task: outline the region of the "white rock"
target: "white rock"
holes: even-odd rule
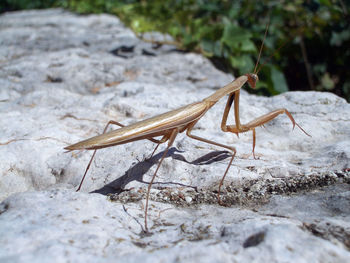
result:
[[[206,262],[249,261],[267,259],[271,261],[315,261],[343,262],[350,255],[343,240],[326,233],[323,239],[306,230],[302,223],[313,224],[324,215],[313,218],[308,209],[302,210],[300,217],[284,218],[288,211],[281,211],[282,218],[263,215],[267,211],[278,213],[270,207],[257,212],[246,209],[202,205],[197,208],[176,208],[172,205],[153,202],[150,211],[153,236],[145,237],[139,235],[143,221],[143,207],[141,201],[125,204],[126,214],[120,202],[110,203],[104,195],[86,193],[93,191],[106,194],[132,188],[147,187],[143,182],[150,180],[165,146],[161,146],[151,160],[147,160],[155,145],[147,140],[99,150],[84,183],[81,194],[75,192],[92,152],[65,153],[63,147],[100,133],[109,119],[127,124],[168,111],[204,98],[231,81],[233,77],[214,68],[208,60],[197,54],[178,54],[170,45],[154,50],[151,44],[142,42],[115,17],[108,15],[79,16],[58,9],[9,13],[0,15],[0,201],[4,200],[0,213],[0,261],[43,262],[48,258],[55,262],[119,261],[123,262],[156,261]],[[350,132],[348,125],[350,118],[350,105],[343,99],[329,93],[309,92],[291,92],[270,98],[258,97],[242,91],[240,103],[241,121],[245,123],[276,108],[287,108],[299,123],[313,138],[307,137],[296,127],[294,132],[287,116],[281,116],[266,125],[266,129],[257,128],[256,161],[251,157],[252,137],[250,133],[237,136],[221,132],[220,124],[226,100],[222,100],[207,113],[194,129],[194,134],[236,147],[238,152],[224,183],[233,186],[254,179],[285,180],[293,187],[293,181],[312,176],[316,182],[323,182],[325,174],[335,174],[337,180],[343,180],[338,172],[350,167]],[[219,147],[197,142],[180,133],[160,168],[156,181],[164,183],[153,187],[179,187],[190,186],[209,191],[216,189],[230,158]],[[265,233],[263,244],[243,249],[243,242],[259,231]],[[337,226],[348,223],[349,210],[342,210],[342,215],[334,219],[332,214],[326,214],[327,221]],[[250,189],[264,196],[270,195],[264,186],[256,184]],[[341,188],[342,200],[347,198],[348,188]],[[323,210],[322,205],[318,203],[312,211]],[[227,237],[221,235],[223,228],[231,234]],[[306,203],[308,197],[302,196],[299,202]],[[232,113],[228,118],[233,123]]]
[[[159,261],[164,262],[192,262],[198,260],[202,262],[252,261],[261,262],[271,261],[288,262],[346,262],[350,255],[349,251],[324,239],[312,235],[293,214],[288,218],[272,214],[268,207],[256,212],[240,208],[225,208],[215,205],[209,206],[203,205],[197,208],[176,208],[172,205],[151,202],[150,216],[152,225],[151,230],[153,234],[149,236],[140,236],[143,210],[140,203],[129,203],[125,205],[126,212],[120,203],[108,201],[106,197],[98,194],[77,193],[71,190],[55,189],[56,190],[30,192],[13,195],[1,204],[0,213],[0,261],[5,262],[65,262],[69,261],[80,262],[137,262],[141,260],[147,262]],[[320,205],[323,201],[307,205],[299,204],[299,209],[319,208],[315,215],[325,214]]]

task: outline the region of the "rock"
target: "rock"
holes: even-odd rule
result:
[[[151,261],[214,261],[222,262],[231,261],[309,261],[345,262],[349,255],[349,211],[346,204],[349,199],[350,133],[347,125],[350,119],[350,105],[343,99],[329,93],[311,92],[289,92],[270,98],[260,97],[241,92],[240,109],[241,122],[245,123],[277,108],[287,108],[298,123],[313,137],[308,137],[297,127],[293,130],[289,119],[284,115],[257,129],[256,161],[252,156],[252,133],[243,134],[239,137],[220,131],[220,125],[225,103],[225,98],[212,108],[195,127],[194,134],[236,147],[237,154],[226,177],[221,200],[230,208],[217,206],[217,188],[229,160],[229,153],[218,147],[192,140],[183,134],[178,136],[159,170],[151,195],[150,223],[152,236],[142,235],[145,190],[165,147],[161,146],[153,157],[149,157],[155,146],[151,141],[141,141],[99,150],[82,187],[82,192],[75,192],[91,155],[88,151],[65,153],[63,147],[99,134],[109,120],[115,120],[126,125],[202,99],[233,80],[232,76],[219,71],[206,59],[198,54],[177,52],[175,46],[165,45],[158,47],[140,40],[115,17],[108,15],[79,16],[59,9],[7,13],[0,16],[0,113],[0,202],[0,261],[44,261],[47,257],[55,261],[114,261],[117,257],[121,262]],[[162,38],[158,33],[152,33],[151,37]],[[228,123],[234,123],[232,113]]]
[[[104,195],[82,193],[61,189],[21,193],[13,195],[4,201],[0,210],[0,258],[2,262],[16,261],[45,262],[49,259],[55,262],[89,262],[93,261],[112,262],[137,262],[141,260],[147,262],[161,261],[168,262],[192,262],[196,261],[205,262],[230,262],[234,261],[241,262],[253,261],[262,262],[347,262],[350,253],[339,239],[326,229],[346,229],[349,236],[349,214],[341,213],[334,217],[322,234],[314,234],[316,227],[298,220],[298,216],[288,210],[289,217],[278,212],[276,207],[263,206],[255,211],[241,207],[224,208],[217,205],[202,205],[198,207],[178,208],[170,204],[150,202],[151,235],[144,235],[142,231],[143,211],[141,202],[122,205],[117,202],[110,202]],[[312,215],[317,218],[325,213],[321,202],[306,203],[303,198],[297,209],[318,211]],[[346,225],[336,225],[346,220]],[[318,198],[327,201],[318,193]],[[283,205],[289,203],[284,200]]]

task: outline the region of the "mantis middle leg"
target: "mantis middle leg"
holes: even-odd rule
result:
[[[218,193],[218,200],[219,204],[223,204],[221,203],[220,194],[221,188],[223,184],[225,178],[231,165],[236,154],[236,149],[233,147],[218,143],[201,137],[194,135],[191,134],[191,132],[194,126],[197,122],[198,121],[195,121],[188,126],[187,130],[186,135],[191,138],[197,140],[210,144],[214,145],[228,149],[233,152],[232,156],[227,167],[223,176],[219,184]]]
[[[153,175],[151,181],[150,181],[148,186],[146,198],[145,213],[145,231],[148,232],[147,224],[147,220],[148,208],[149,198],[151,187],[162,162],[167,154],[169,149],[173,143],[176,137],[179,132],[179,130],[178,128],[174,128],[169,134],[164,135],[163,139],[164,138],[168,138],[168,145],[163,154]],[[157,146],[158,147],[159,143]]]

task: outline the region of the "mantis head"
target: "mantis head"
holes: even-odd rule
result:
[[[248,77],[247,83],[248,82],[251,88],[255,89],[256,85],[256,83],[259,79],[257,74],[253,73],[249,73],[245,75]]]

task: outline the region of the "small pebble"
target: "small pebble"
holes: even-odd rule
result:
[[[192,202],[192,198],[190,196],[186,196],[185,199],[185,200],[187,203],[191,203]]]

